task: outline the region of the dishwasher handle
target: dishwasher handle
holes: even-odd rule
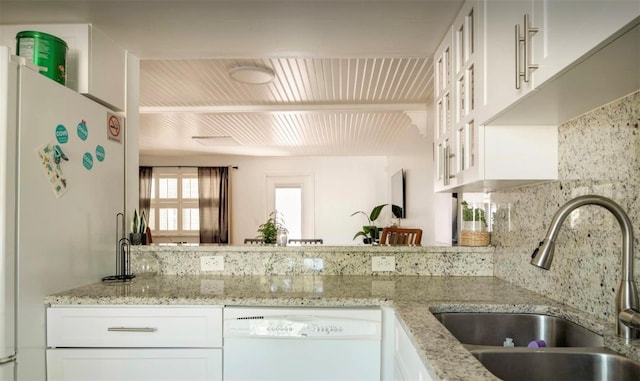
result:
[[[319,317],[315,315],[286,315],[285,317],[284,315],[284,319],[296,322],[304,322],[315,321],[319,319]]]

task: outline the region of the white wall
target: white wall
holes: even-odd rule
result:
[[[457,199],[454,200],[451,193],[433,193],[434,201],[434,214],[432,220],[434,225],[432,230],[433,232],[434,245],[443,245],[448,246],[452,245],[453,233],[452,219],[454,218],[455,209],[453,204],[457,204]]]
[[[426,131],[420,132],[418,128],[409,128],[388,160],[389,175],[391,175],[401,168],[405,169],[405,194],[406,218],[398,220],[401,227],[421,228],[423,232],[422,245],[434,245],[436,241],[436,206],[436,202],[442,199],[450,200],[451,194],[442,195],[433,193],[434,164],[433,159],[433,136],[432,123],[428,117]],[[445,221],[441,221],[440,225],[450,226],[450,218]],[[449,226],[448,231],[452,231]]]
[[[139,115],[138,111],[139,99],[139,78],[140,74],[139,65],[140,62],[138,57],[134,56],[131,52],[127,52],[126,67],[126,100],[125,143],[125,209],[126,221],[130,221],[132,216],[133,210],[139,208],[139,166],[138,162],[139,158],[138,151]]]
[[[269,212],[266,207],[265,184],[267,174],[275,175],[308,174],[313,175],[315,186],[315,237],[302,238],[322,238],[326,244],[348,244],[359,243],[351,239],[366,221],[361,215],[351,217],[352,213],[359,210],[369,213],[373,206],[390,202],[389,187],[390,173],[387,168],[387,157],[276,157],[207,156],[189,157],[158,157],[140,156],[140,165],[149,166],[238,166],[238,170],[232,170],[232,244],[241,244],[245,238],[256,237],[258,225],[265,221]],[[378,222],[379,227],[389,223],[390,211],[385,208],[385,212]],[[418,186],[424,186],[417,176],[412,183]],[[428,194],[433,185],[428,185]]]

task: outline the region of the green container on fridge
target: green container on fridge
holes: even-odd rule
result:
[[[25,58],[31,61],[38,67],[40,73],[58,82],[63,85],[66,85],[66,59],[68,47],[65,41],[55,36],[43,32],[35,31],[21,31],[16,35],[17,45],[17,55]]]

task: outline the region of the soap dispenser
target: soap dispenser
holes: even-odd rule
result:
[[[513,339],[509,337],[506,337],[503,343],[504,348],[505,347],[514,347],[515,345]]]

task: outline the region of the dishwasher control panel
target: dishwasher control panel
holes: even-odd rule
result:
[[[225,308],[224,327],[224,337],[231,337],[318,338],[362,338],[378,340],[381,336],[381,309],[339,309],[317,308],[294,308],[290,309],[270,308],[243,308]]]

